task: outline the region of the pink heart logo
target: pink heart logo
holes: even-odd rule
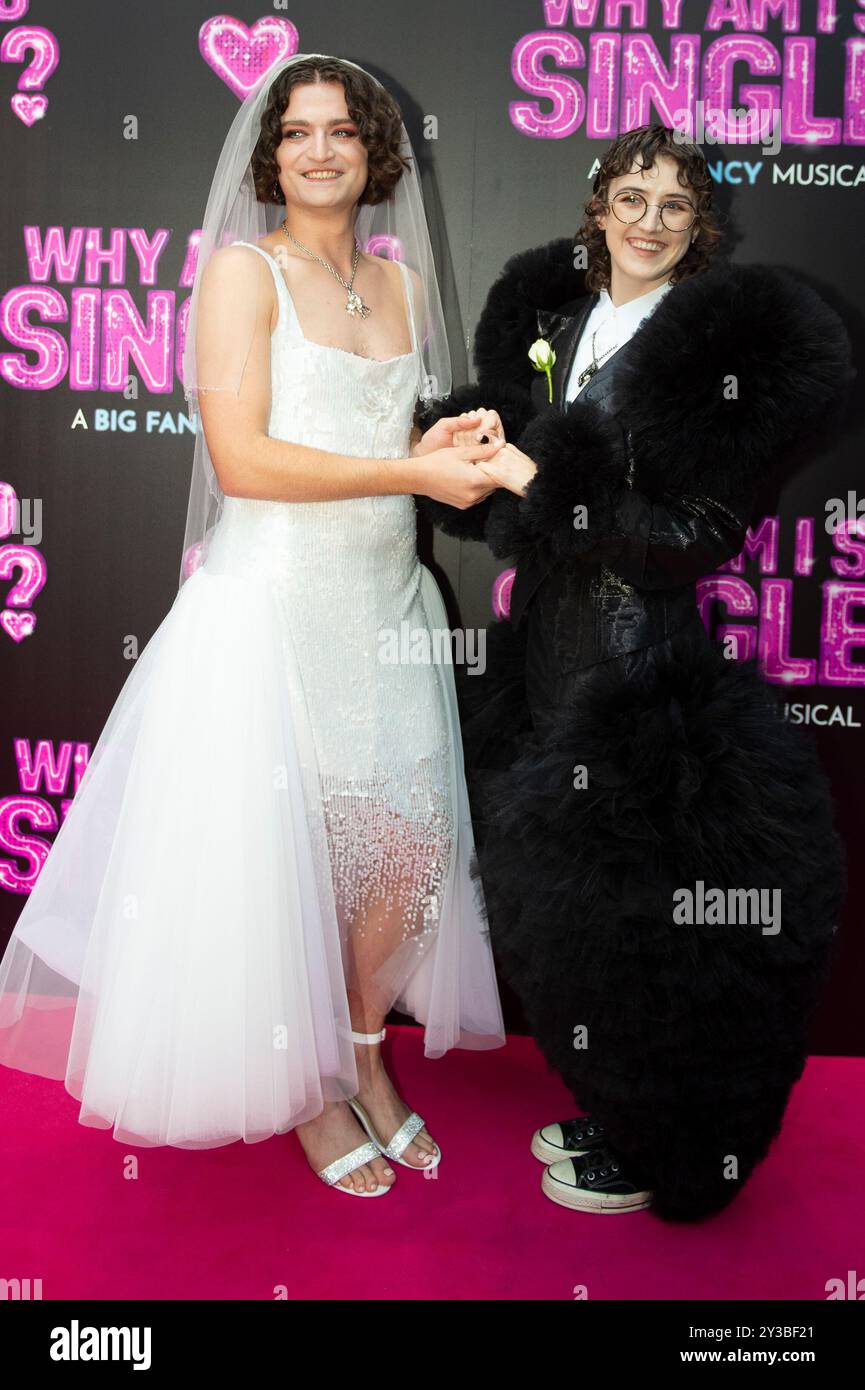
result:
[[[15,93],[11,99],[11,107],[20,120],[28,126],[32,126],[36,121],[43,118],[47,109],[48,98],[40,94],[29,95],[22,93]]]
[[[32,635],[36,624],[36,615],[31,611],[17,611],[6,609],[0,615],[0,625],[16,643],[20,643],[25,637]]]
[[[227,15],[218,15],[205,22],[199,31],[199,49],[204,59],[241,101],[245,99],[267,69],[280,60],[294,55],[298,49],[298,31],[291,21],[268,17],[257,20],[249,29],[242,21]]]

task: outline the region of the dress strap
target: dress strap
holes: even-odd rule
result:
[[[278,285],[282,283],[284,289],[285,287],[284,282],[273,257],[271,256],[260,247],[251,242],[239,240],[231,244],[247,246],[252,249],[266,260],[270,266],[274,277]]]
[[[273,257],[262,248],[249,241],[239,240],[231,244],[247,246],[268,261],[277,289],[277,299],[280,306],[280,322],[285,311],[289,325],[294,323],[293,302],[284,278]],[[281,296],[280,291],[284,292]],[[299,333],[299,325],[297,327]]]
[[[415,325],[414,299],[410,277],[406,265],[399,259],[396,263],[399,265],[402,276],[411,336],[412,352],[416,354],[418,350],[417,335]]]

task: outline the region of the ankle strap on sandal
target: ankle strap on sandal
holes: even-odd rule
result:
[[[377,1033],[368,1034],[352,1031],[350,1036],[355,1043],[376,1044],[383,1041],[386,1035],[386,1029],[382,1028],[381,1032]]]

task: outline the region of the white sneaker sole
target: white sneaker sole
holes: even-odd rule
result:
[[[581,1189],[573,1188],[559,1182],[545,1171],[542,1177],[542,1190],[547,1197],[558,1204],[572,1209],[601,1214],[615,1214],[641,1210],[651,1206],[652,1193],[622,1194],[604,1194],[587,1192]]]

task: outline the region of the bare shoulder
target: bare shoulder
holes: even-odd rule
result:
[[[263,321],[269,321],[272,331],[278,311],[278,302],[271,272],[261,255],[254,252],[249,244],[234,243],[217,249],[209,259],[202,278],[202,307],[208,303],[215,313],[245,312],[250,304],[254,304],[256,314]]]
[[[418,272],[412,268],[407,266],[406,269],[410,279],[414,301],[416,316],[422,321],[424,314],[424,294],[423,283]]]
[[[216,249],[210,257],[204,272],[212,283],[228,283],[235,280],[245,280],[247,284],[260,277],[269,277],[269,272],[261,257],[251,253],[250,243],[234,243]]]
[[[405,266],[412,289],[416,319],[422,320],[424,303],[423,283],[419,274],[409,266]],[[395,294],[401,290],[401,273],[399,264],[395,261],[382,257],[371,257],[370,259],[377,260],[385,274],[390,278]]]
[[[311,270],[315,270],[314,264],[307,254],[296,249],[286,238],[281,230],[277,230],[258,240],[255,244],[270,257],[290,282],[309,275]]]

